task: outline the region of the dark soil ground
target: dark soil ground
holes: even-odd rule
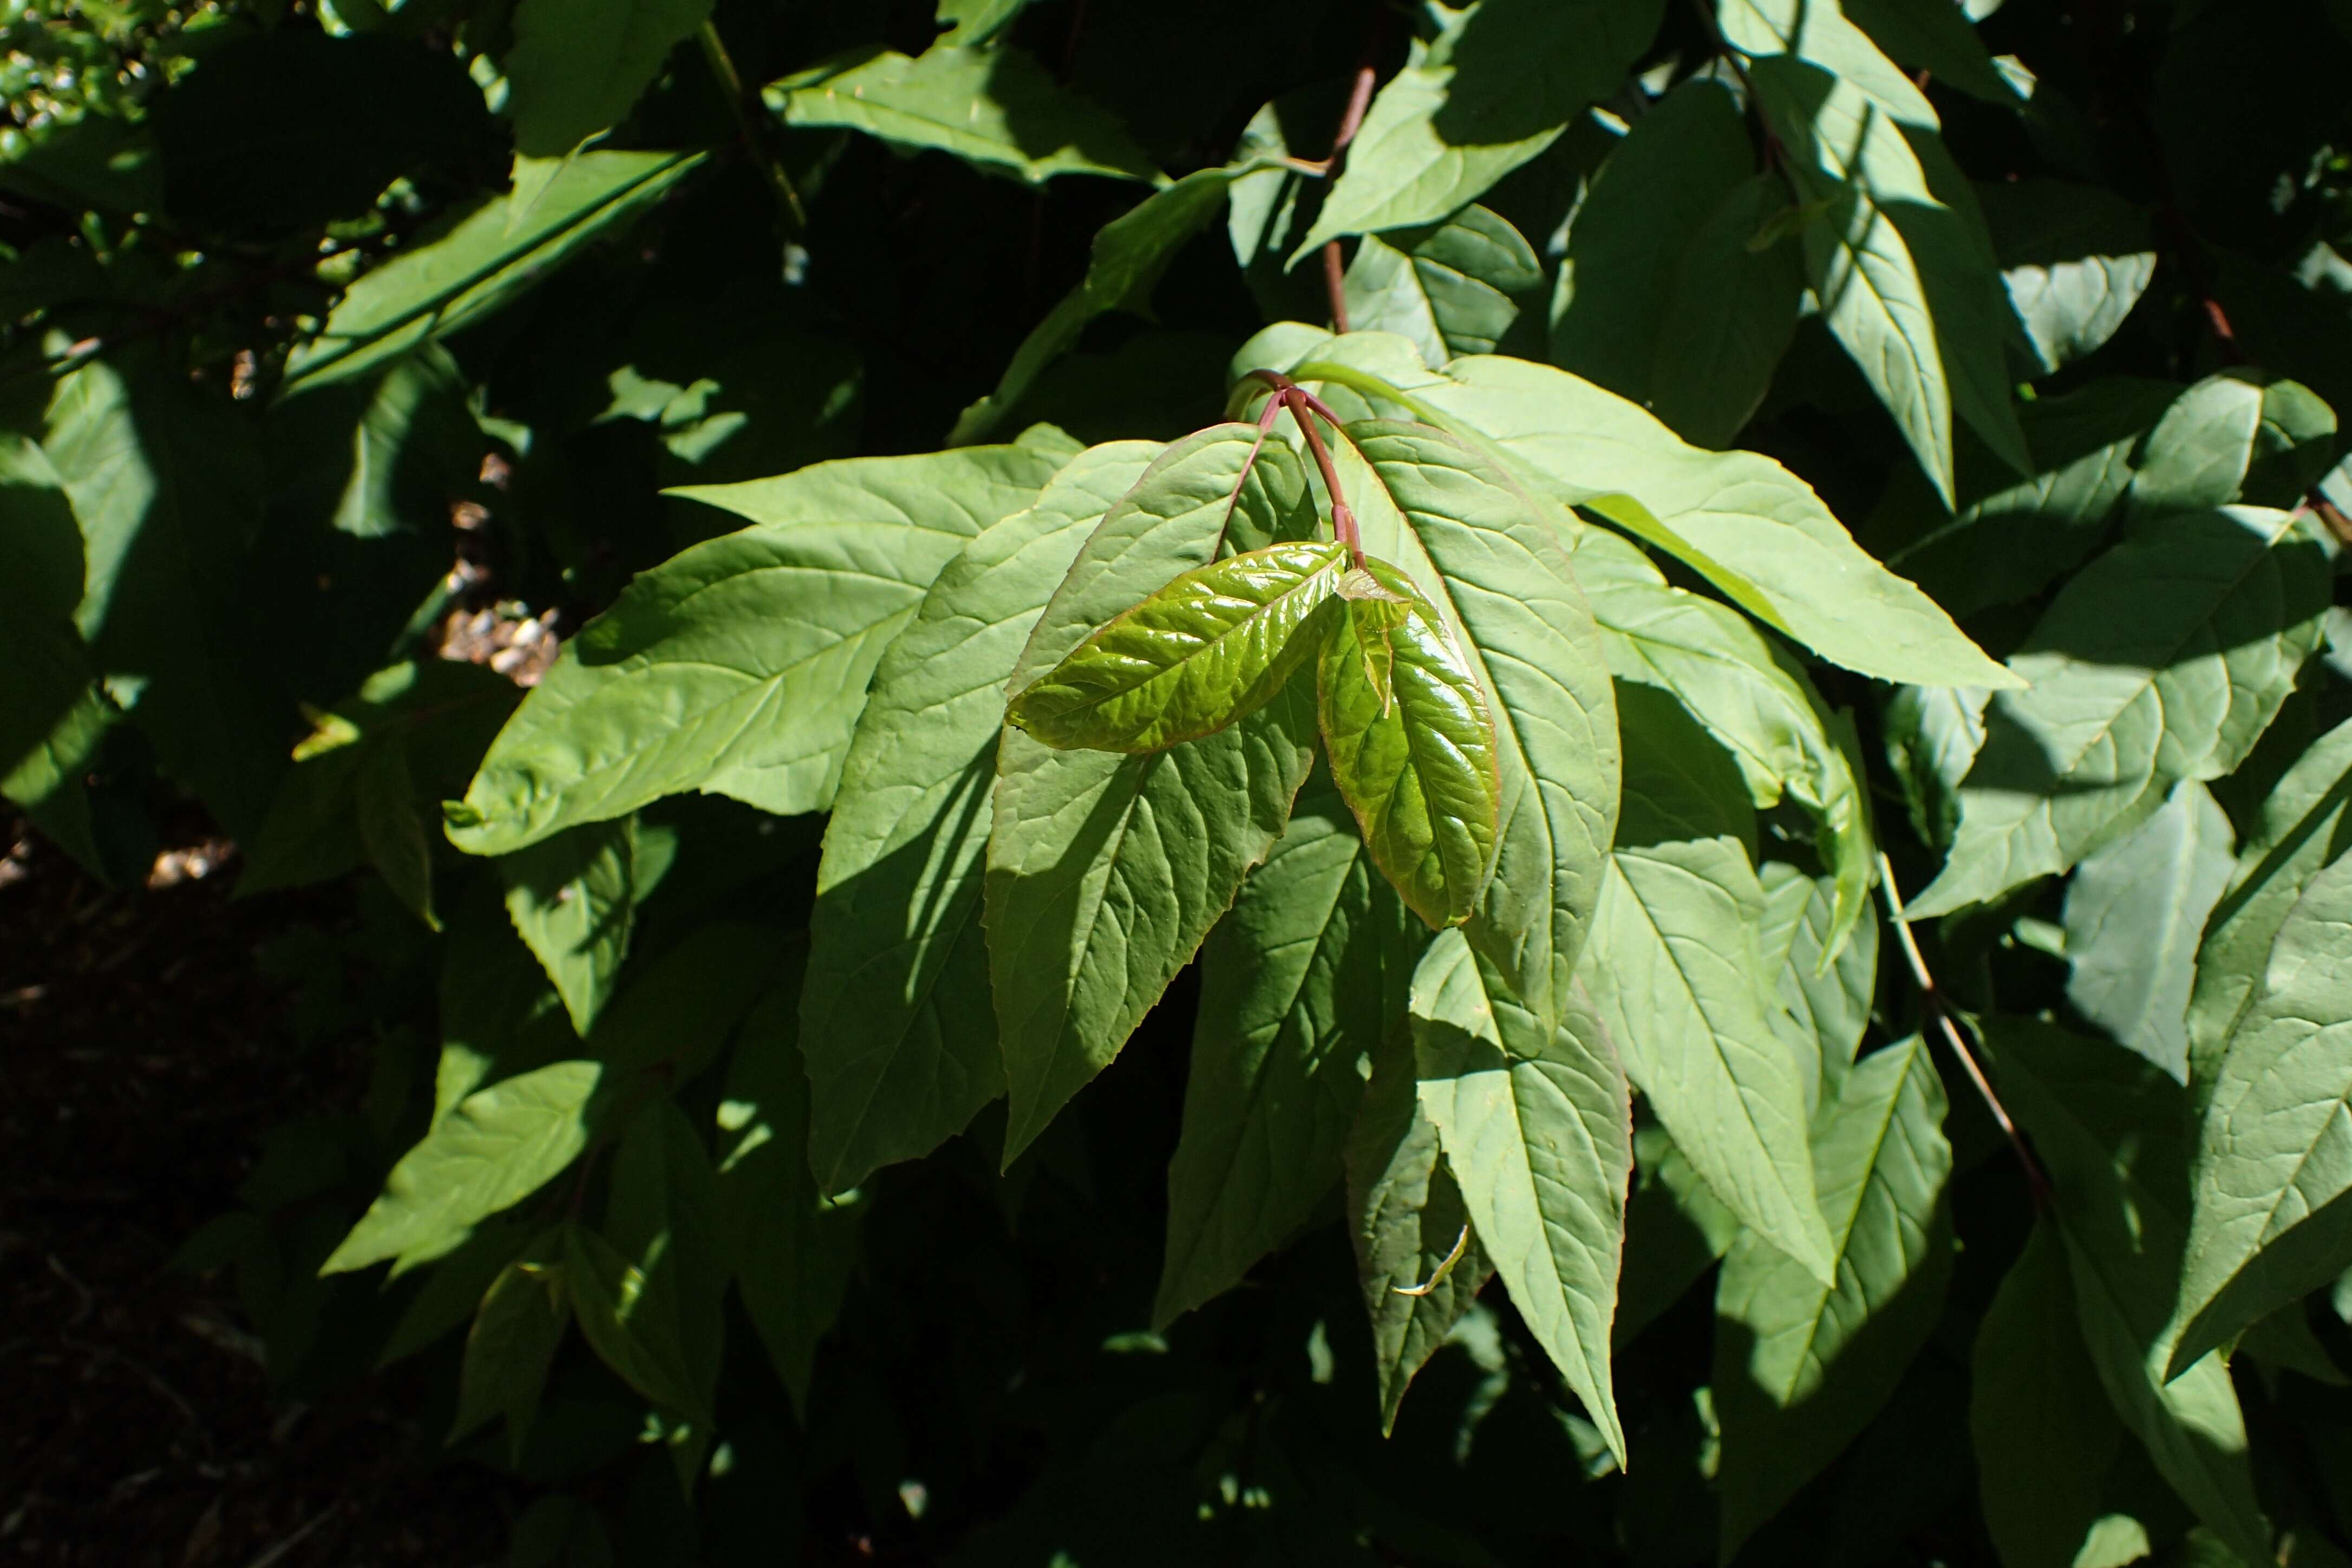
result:
[[[377,1378],[318,1406],[273,1398],[227,1279],[198,1279],[171,1267],[174,1252],[194,1229],[229,1206],[267,1130],[299,1112],[356,1104],[369,1065],[354,1048],[289,1048],[283,991],[255,965],[256,949],[297,919],[332,924],[341,911],[271,899],[232,902],[228,867],[159,888],[106,889],[14,821],[0,816],[0,1562],[183,1568],[310,1568],[325,1564],[480,1564],[500,1560],[508,1531],[499,1496],[479,1473],[435,1464],[439,1446],[417,1426],[398,1378]]]

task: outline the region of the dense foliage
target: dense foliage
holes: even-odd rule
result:
[[[367,1097],[284,1126],[184,1266],[231,1271],[289,1397],[401,1366],[464,1463],[511,1477],[517,1563],[2344,1563],[2352,1498],[2352,628],[2337,568],[2352,493],[2336,414],[2352,391],[2352,11],[2320,0],[1511,0],[1203,11],[1130,0],[265,0],[203,7],[10,0],[0,171],[0,789],[95,874],[135,882],[191,800],[242,847],[241,895],[333,883],[346,910],[258,956],[289,984],[286,1048],[372,1050]]]

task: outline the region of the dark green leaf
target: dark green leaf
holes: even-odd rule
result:
[[[1986,14],[1984,7],[1948,4],[1941,0],[1843,0],[1842,9],[1895,59],[2002,109],[2016,109],[2027,96],[1991,57],[1972,26]]]
[[[1977,187],[2011,300],[2044,374],[2055,371],[2096,351],[2115,336],[2153,279],[2158,260],[2147,219],[2142,210],[2105,188],[2044,180],[1990,181]],[[1922,5],[1920,11],[1944,9]]]
[[[1639,1127],[1633,1138],[1637,1171],[1628,1204],[1626,1247],[1612,1341],[1621,1352],[1650,1323],[1681,1299],[1727,1251],[1742,1229],[1740,1219],[1718,1201],[1662,1127]]]
[[[1773,228],[1789,210],[1787,187],[1776,175],[1759,173],[1721,196],[1689,238],[1674,266],[1664,321],[1659,332],[1650,405],[1659,419],[1701,447],[1727,447],[1762,403],[1797,327],[1805,291],[1802,247]]]
[[[496,860],[509,918],[556,987],[576,1032],[585,1037],[614,989],[631,941],[635,914],[635,818],[579,826]]]
[[[497,1274],[482,1295],[466,1342],[456,1417],[448,1439],[455,1443],[494,1417],[505,1417],[509,1455],[520,1465],[539,1407],[547,1375],[570,1317],[563,1226],[544,1232]]]
[[[375,749],[359,769],[354,794],[360,837],[367,858],[402,903],[435,931],[441,924],[434,910],[431,846],[404,748],[394,744]]]
[[[1372,861],[1416,914],[1436,930],[1460,923],[1476,910],[1495,850],[1499,789],[1495,722],[1480,682],[1436,609],[1405,574],[1375,559],[1364,568],[1386,597],[1346,598],[1340,622],[1327,635],[1318,671],[1319,722],[1334,781],[1355,817]]]
[[[506,110],[514,122],[517,151],[528,158],[563,158],[585,139],[622,121],[658,72],[674,47],[709,19],[712,0],[520,0],[512,12],[513,44],[502,59],[509,89]]]
[[[9,677],[0,687],[0,777],[8,777],[52,736],[89,689],[92,675],[88,654],[72,618],[83,594],[83,547],[72,508],[46,454],[26,437],[11,435],[0,447],[0,661]]]
[[[2334,453],[2336,421],[2333,411],[2306,387],[2251,371],[2234,370],[2209,378],[2183,392],[2149,435],[2129,493],[2135,520],[2222,506],[2238,500],[2271,507],[2294,507],[2327,469]]]
[[[1393,331],[1411,339],[1426,359],[1438,363],[1458,353],[1490,353],[1516,322],[1525,297],[1544,280],[1540,263],[1526,238],[1502,216],[1475,204],[1428,229],[1365,237],[1344,274],[1344,296],[1354,330]]]
[[[579,1290],[583,1331],[601,1355],[641,1393],[671,1411],[706,1424],[712,1412],[725,1338],[721,1295],[731,1268],[709,1160],[695,1126],[675,1102],[665,1099],[633,1118],[614,1156],[604,1234],[633,1272],[614,1299],[601,1296],[602,1272]],[[615,1355],[615,1333],[630,1347]],[[673,1445],[692,1446],[672,1432]]]

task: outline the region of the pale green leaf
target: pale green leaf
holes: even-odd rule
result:
[[[605,1071],[598,1061],[566,1060],[504,1079],[465,1097],[396,1163],[378,1197],[320,1268],[322,1273],[350,1271],[391,1258],[402,1268],[442,1256],[464,1242],[475,1224],[518,1203],[567,1167],[587,1145],[592,1129],[592,1099]]]
[[[1856,1064],[1837,1098],[1825,1098],[1812,1133],[1822,1205],[1834,1250],[1836,1283],[1829,1287],[1751,1232],[1733,1243],[1718,1282],[1714,1396],[1725,1444],[1717,1485],[1722,1502],[1724,1559],[1868,1425],[1930,1334],[1941,1311],[1954,1249],[1944,1194],[1953,1159],[1943,1131],[1946,1100],[1924,1039],[1916,1036]]]
[[[526,157],[561,158],[586,138],[622,121],[659,71],[673,47],[709,19],[713,0],[520,0],[512,12],[513,44],[500,61],[509,86],[506,110],[514,122],[517,151]]]
[[[453,1444],[495,1417],[505,1417],[510,1461],[520,1466],[551,1363],[570,1319],[562,1227],[544,1232],[497,1274],[480,1298],[466,1342],[459,1379],[457,1411],[448,1439]]]
[[[1063,174],[1088,174],[1146,181],[1160,178],[1150,158],[1110,111],[1062,87],[1029,54],[1016,47],[970,48],[942,41],[914,58],[888,50],[858,50],[774,83],[764,90],[766,105],[792,127],[856,129],[908,150],[940,150],[982,168],[1003,171],[1034,184]]]
[[[2147,216],[2142,210],[2106,188],[2044,179],[1985,182],[1977,190],[1994,239],[2008,297],[2045,374],[2089,355],[2114,337],[2154,278],[2158,259]]]
[[[1183,574],[1098,627],[1056,665],[1017,691],[1005,711],[1007,723],[1053,748],[1149,752],[1215,732],[1270,701],[1324,641],[1344,608],[1337,595],[1345,551],[1334,542],[1288,542],[1211,562]]]
[[[703,160],[700,153],[597,151],[578,153],[530,201],[528,213],[517,219],[509,210],[516,196],[492,197],[437,233],[422,235],[349,287],[316,336],[298,346],[288,359],[281,395],[364,373],[428,341],[442,339],[509,304],[603,230],[627,218],[678,182]]]
[[[1628,716],[1624,808],[1582,973],[1602,1020],[1650,1106],[1717,1197],[1750,1228],[1824,1283],[1834,1280],[1834,1250],[1819,1208],[1809,1139],[1804,1068],[1769,1016],[1779,1005],[1776,977],[1765,971],[1759,941],[1766,900],[1751,860],[1754,822],[1734,764],[1676,705],[1643,687],[1620,692],[1621,711]]]
[[[1357,821],[1371,859],[1412,910],[1434,929],[1458,924],[1475,910],[1496,846],[1499,786],[1495,721],[1477,678],[1433,605],[1403,573],[1383,562],[1370,559],[1364,570],[1386,596],[1347,601],[1341,621],[1326,637],[1317,674],[1319,725],[1333,779]]]
[[[985,884],[990,968],[1011,1103],[1004,1157],[1008,1164],[1117,1051],[1233,901],[1244,875],[1275,844],[1311,761],[1311,716],[1288,695],[1221,732],[1147,756],[1056,751],[1007,728],[999,752]],[[1055,665],[1097,626],[1191,568],[1208,563],[1240,517],[1265,533],[1297,538],[1312,529],[1312,508],[1297,466],[1245,465],[1259,438],[1255,426],[1228,423],[1171,445],[1095,530],[1030,635],[1009,685],[1017,689]]]
[[[1170,1168],[1166,1254],[1152,1318],[1161,1325],[1236,1284],[1250,1267],[1310,1219],[1336,1177],[1373,1049],[1402,1017],[1412,965],[1425,940],[1368,858],[1343,802],[1320,773],[1303,791],[1281,839],[1254,872],[1204,947],[1181,1131]]]
[[[1438,363],[1455,354],[1491,353],[1520,314],[1522,300],[1544,279],[1541,265],[1530,245],[1506,218],[1475,204],[1432,227],[1364,237],[1344,274],[1344,296],[1351,326],[1360,331],[1392,331],[1411,339],[1426,358]]]
[[[2329,468],[2336,448],[2336,419],[2326,404],[2296,382],[2274,379],[2256,371],[2234,368],[2200,382],[2181,394],[2149,435],[2129,493],[2134,520],[2218,507],[2240,500],[2270,507],[2294,507]]]
[[[1877,924],[1867,913],[1844,933],[1837,927],[1837,889],[1832,878],[1811,878],[1783,862],[1768,862],[1758,869],[1767,900],[1766,923],[1759,936],[1765,968],[1777,976],[1777,996],[1803,1053],[1819,1058],[1820,1098],[1835,1100],[1868,1025],[1876,991],[1879,943]]]
[[[745,1022],[732,1057],[716,1119],[722,1140],[716,1177],[719,1216],[737,1267],[742,1303],[798,1413],[804,1415],[817,1345],[839,1312],[855,1261],[866,1205],[854,1194],[836,1200],[821,1195],[809,1163],[810,1089],[798,1020],[800,992],[790,966],[774,989]]]
[[[1973,26],[1990,9],[1985,5],[1956,4],[1953,0],[1843,0],[1843,8],[1892,58],[2000,108],[2018,109],[2024,96],[1993,59]]]
[[[942,566],[985,527],[1029,504],[1060,463],[1028,447],[999,447],[906,458],[862,458],[818,465],[780,479],[677,491],[750,518],[755,525],[694,546],[635,580],[612,606],[581,630],[494,742],[449,829],[452,841],[471,854],[509,853],[580,823],[618,818],[666,795],[696,790],[730,795],[782,816],[828,806],[875,666]]]
[[[2195,1163],[2195,1203],[2181,1286],[2182,1334],[2173,1365],[2184,1366],[2271,1312],[2334,1279],[2352,1262],[2352,862],[2339,860],[2314,876],[2278,929],[2258,986],[2228,1039],[2208,1098]]]
[[[928,1152],[1004,1089],[988,991],[987,952],[980,920],[982,860],[992,826],[992,790],[1008,679],[1028,635],[1092,530],[1142,474],[1157,447],[1132,441],[1098,447],[1071,461],[1031,507],[986,530],[940,574],[917,615],[885,653],[848,752],[818,872],[802,1035],[814,1095],[809,1160],[826,1193],[855,1187],[879,1165]],[[1261,464],[1288,458],[1287,450],[1261,454]]]
[[[1988,689],[1905,687],[1897,690],[1882,715],[1888,762],[1901,787],[1913,826],[1923,843],[1938,847],[1948,846],[1958,825],[1959,788],[1985,740],[1985,711],[1993,694]]]
[[[2066,992],[2076,1011],[2174,1078],[2185,1081],[2188,1075],[2187,1011],[2200,935],[2234,868],[2230,822],[2202,784],[2189,780],[2174,786],[2164,805],[2136,828],[2084,858],[2070,885],[2064,907],[2065,952],[2071,971]]]
[[[553,983],[576,1031],[585,1036],[614,990],[629,949],[635,921],[635,818],[579,826],[496,860],[509,920]]]
[[[2331,563],[2313,524],[2284,512],[2239,507],[2173,515],[2146,525],[2069,581],[2009,665],[2031,689],[1997,695],[1985,712],[1986,738],[1961,787],[1959,826],[1943,872],[1910,906],[1915,920],[1989,900],[2037,876],[2062,872],[2157,809],[2175,782],[2225,776],[2246,757],[2293,688],[2298,668],[2318,644]]]
[[[1501,973],[1455,932],[1440,935],[1413,976],[1412,1005],[1422,1113],[1433,1124],[1482,1247],[1500,1273],[1519,1311],[1622,1466],[1626,1450],[1611,1385],[1610,1342],[1633,1158],[1630,1103],[1624,1071],[1601,1023],[1588,1008],[1572,1000],[1551,1024],[1512,994]]]
[[[1414,47],[1411,60],[1377,94],[1313,228],[1295,253],[1303,257],[1330,239],[1436,222],[1473,202],[1506,174],[1541,153],[1584,108],[1612,92],[1658,29],[1664,0],[1483,0],[1448,17],[1434,42]]]

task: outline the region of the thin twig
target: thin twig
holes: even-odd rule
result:
[[[1259,438],[1253,446],[1233,494],[1236,499],[1279,408],[1288,406],[1320,471],[1332,504],[1332,520],[1336,538],[1349,551],[1351,567],[1361,570],[1365,561],[1356,520],[1346,502],[1334,463],[1309,415],[1319,417],[1337,430],[1342,423],[1332,410],[1283,374],[1261,368],[1248,373],[1243,380],[1258,380],[1273,389],[1276,396],[1261,418]]]
[[[1347,150],[1361,126],[1376,84],[1376,68],[1368,50],[1366,59],[1358,69],[1329,155],[1323,161],[1322,177],[1335,180],[1340,173]],[[1345,268],[1340,241],[1336,238],[1326,242],[1321,258],[1334,331],[1346,334],[1349,330],[1344,287]]]
[[[750,96],[714,22],[706,19],[697,32],[700,46],[736,121],[744,147],[767,177],[790,226],[796,233],[805,230],[808,219],[799,195],[784,167],[761,134],[761,122],[753,116]]]
[[[2036,1210],[2048,1210],[2052,1190],[2049,1178],[1991,1085],[1955,1020],[1950,1007],[1937,986],[1905,916],[1890,858],[1882,850],[1878,855],[1882,894],[1904,954],[1923,998],[1955,1056],[2021,1162]]]

